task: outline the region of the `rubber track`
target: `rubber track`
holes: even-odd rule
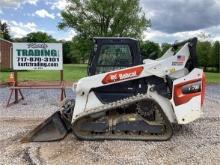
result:
[[[158,103],[157,103],[153,100],[146,94],[139,94],[135,96],[134,96],[121,100],[107,104],[105,104],[102,106],[95,109],[90,109],[83,113],[78,116],[77,117],[72,124],[72,128],[74,135],[83,140],[145,140],[152,140],[159,141],[171,139],[173,132],[171,124],[166,116],[160,107]],[[111,131],[103,134],[93,134],[89,133],[85,135],[80,133],[81,132],[77,130],[78,123],[82,120],[88,118],[89,116],[97,114],[101,112],[105,112],[113,110],[117,108],[130,105],[145,100],[150,100],[154,102],[157,106],[162,120],[165,124],[165,133],[161,134],[147,134],[145,133],[141,135],[135,134],[135,135],[115,133],[113,135]]]

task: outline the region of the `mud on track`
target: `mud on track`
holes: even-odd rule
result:
[[[174,135],[172,139],[168,141],[162,142],[125,141],[81,141],[76,139],[71,133],[63,141],[48,143],[19,143],[22,136],[42,121],[42,117],[46,116],[50,112],[43,112],[44,115],[37,116],[37,113],[32,116],[27,112],[25,119],[20,116],[16,119],[17,110],[12,109],[15,107],[20,108],[24,107],[25,111],[32,110],[30,105],[18,105],[10,108],[11,112],[6,112],[6,109],[1,109],[0,132],[0,164],[83,164],[162,164],[220,164],[220,86],[216,85],[209,85],[207,88],[207,92],[204,117],[188,125],[186,125],[181,128],[175,128]],[[53,95],[53,92],[44,94],[46,102],[50,105],[53,100],[47,100],[47,96]],[[40,108],[36,111],[39,113],[44,110],[43,106],[40,102],[36,102]],[[42,93],[37,92],[37,95],[43,96]],[[29,104],[28,98],[25,103]],[[57,106],[53,104],[52,107]],[[30,93],[30,99],[32,96]]]

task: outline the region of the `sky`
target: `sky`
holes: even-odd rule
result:
[[[152,27],[145,31],[144,30],[143,37],[145,40],[149,40],[160,43],[166,42],[171,43],[196,36],[207,36],[211,41],[220,40],[220,0],[140,0],[140,5],[144,13],[146,18],[151,20]],[[46,32],[59,40],[63,39],[66,40],[70,40],[77,33],[72,29],[59,30],[57,26],[61,19],[60,13],[67,5],[66,0],[0,0],[0,20],[10,25],[10,32],[13,37],[18,38],[22,37],[31,32],[41,31]]]

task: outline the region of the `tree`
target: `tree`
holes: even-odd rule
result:
[[[197,46],[197,50],[198,58],[199,65],[204,67],[204,71],[206,71],[206,67],[209,65],[210,57],[211,43],[208,41],[204,41],[202,42],[198,42]]]
[[[13,38],[14,42],[26,42],[26,37],[21,37],[23,38],[14,38],[14,40]]]
[[[220,43],[219,41],[215,41],[211,48],[210,57],[210,61],[209,61],[211,66],[217,68],[218,73],[219,72],[220,58]]]
[[[156,58],[159,57],[160,53],[160,47],[158,43],[155,43],[151,41],[142,41],[140,44],[141,54],[145,59],[148,58],[153,55],[155,59]]]
[[[72,59],[72,56],[71,47],[73,43],[70,41],[66,41],[68,42],[64,42],[63,45],[63,62],[66,64],[74,62]]]
[[[2,23],[0,20],[0,30],[3,34],[3,39],[5,39],[11,41],[12,41],[11,37],[9,33],[9,27],[7,23]]]
[[[142,32],[147,29],[150,25],[150,20],[146,19],[144,14],[139,6],[139,0],[68,0],[69,4],[65,10],[61,12],[62,20],[58,25],[59,29],[72,28],[76,31],[77,35],[73,40],[74,44],[75,43],[72,49],[74,52],[74,58],[76,55],[78,60],[86,61],[90,52],[91,46],[91,38],[95,36],[113,36],[117,37],[122,36],[126,37],[126,36],[138,38],[141,38]]]
[[[144,14],[139,6],[139,0],[69,0],[69,6],[65,10],[61,12],[62,20],[58,26],[61,29],[66,28],[73,28],[78,33],[87,38],[91,38],[95,36],[127,36],[139,38],[141,37],[142,33],[146,28],[150,26],[150,20],[146,19]]]
[[[24,42],[56,42],[56,41],[52,36],[47,34],[48,33],[40,32],[34,32],[27,34],[27,36],[21,39],[20,40]]]
[[[72,55],[72,62],[81,63],[85,63],[88,58],[91,51],[92,45],[92,40],[85,38],[84,38],[80,36],[75,36],[72,41],[71,51]]]
[[[171,44],[167,43],[162,43],[161,48],[161,57],[171,46]]]

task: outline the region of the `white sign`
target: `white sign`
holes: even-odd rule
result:
[[[62,48],[62,44],[60,43],[13,43],[13,69],[16,70],[62,70],[63,68],[63,61]]]

